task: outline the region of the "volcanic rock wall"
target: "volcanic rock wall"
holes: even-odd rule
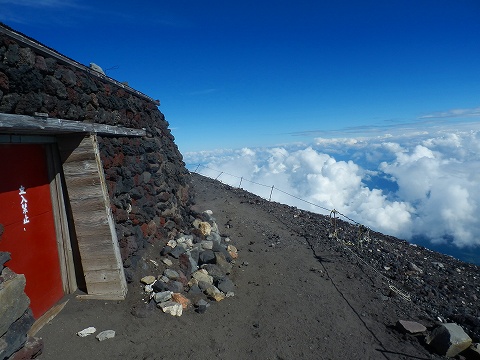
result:
[[[120,245],[122,258],[127,267],[135,263],[135,254],[149,241],[161,238],[173,237],[182,226],[186,215],[185,206],[189,200],[189,176],[163,114],[159,111],[155,102],[145,96],[139,96],[127,86],[119,86],[106,77],[98,75],[91,70],[78,68],[65,63],[54,57],[50,57],[24,45],[4,34],[0,34],[0,113],[30,115],[45,113],[50,117],[84,122],[114,125],[146,130],[147,137],[121,137],[99,136],[100,150],[108,187]]]

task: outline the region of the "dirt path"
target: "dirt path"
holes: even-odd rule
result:
[[[221,232],[230,238],[240,252],[231,277],[236,286],[235,296],[211,305],[203,315],[188,309],[180,318],[162,313],[159,309],[143,305],[141,286],[136,283],[130,284],[127,299],[122,302],[114,302],[78,300],[72,296],[63,311],[38,333],[45,341],[44,360],[85,359],[348,359],[435,359],[413,338],[403,337],[392,328],[396,321],[412,311],[398,299],[394,300],[385,296],[386,287],[381,278],[365,272],[362,266],[335,249],[330,239],[319,236],[313,245],[286,221],[281,220],[287,215],[278,204],[266,208],[257,204],[255,198],[208,179],[194,175],[193,180],[197,202],[195,206],[196,211],[212,210]],[[99,342],[92,336],[81,338],[74,333],[92,325],[99,331],[109,329],[116,330],[116,338]],[[149,275],[156,271],[149,259],[160,261],[160,243],[151,248],[138,269],[138,276]],[[144,307],[146,317],[141,318],[131,315],[132,307]]]

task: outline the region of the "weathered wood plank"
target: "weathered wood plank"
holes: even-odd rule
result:
[[[88,293],[90,294],[99,295],[105,295],[109,294],[119,296],[123,293],[118,289],[118,283],[116,282],[100,282],[96,283],[89,283]]]
[[[31,133],[91,133],[108,135],[127,136],[146,136],[146,131],[142,129],[136,129],[118,126],[114,126],[103,124],[92,123],[54,118],[35,117],[33,116],[13,114],[0,113],[0,129],[4,130],[27,131]]]
[[[102,256],[98,255],[96,258],[88,259],[84,259],[86,260],[82,261],[82,265],[84,272],[92,271],[107,270],[116,270],[118,267],[116,263],[111,262],[111,257],[107,256]]]
[[[125,296],[127,290],[116,232],[110,207],[110,203],[95,135],[80,140],[70,137],[61,137],[59,145],[62,155],[64,172],[74,223],[77,240],[88,294],[102,296],[113,296],[117,298],[119,294]],[[74,149],[68,144],[69,140],[78,145]]]
[[[88,206],[89,201],[92,205],[96,202],[92,201],[102,195],[98,188],[98,184],[94,184],[99,180],[88,178],[84,181],[77,181],[81,179],[78,179],[69,183],[69,186],[73,186],[77,185],[77,187],[72,191],[72,195],[78,198],[77,202],[78,206]],[[98,201],[98,203],[103,205],[102,209],[105,209],[105,204]],[[90,184],[82,187],[82,183],[87,183],[90,182]]]
[[[105,269],[99,269],[101,270],[93,271],[85,271],[85,278],[88,283],[113,283],[118,282],[120,278],[120,274],[118,269],[109,270]]]
[[[126,297],[122,294],[118,293],[113,293],[109,294],[102,295],[90,294],[81,294],[76,296],[77,299],[82,300],[124,300],[125,298]]]
[[[89,257],[90,259],[95,260],[101,257],[105,257],[105,258],[109,256],[111,257],[111,249],[107,248],[104,244],[96,242],[91,241],[90,243],[84,243],[80,245],[79,246],[81,252],[88,252],[92,253]],[[97,240],[106,235],[106,233],[96,236],[92,233],[90,237],[94,239],[92,240]],[[110,263],[116,263],[113,258]]]

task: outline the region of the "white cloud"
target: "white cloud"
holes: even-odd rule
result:
[[[437,243],[449,241],[458,246],[480,246],[480,217],[476,216],[480,206],[480,192],[477,187],[480,182],[480,130],[458,131],[443,128],[433,133],[420,132],[367,138],[317,139],[310,146],[300,149],[296,146],[233,150],[219,150],[207,153],[186,153],[186,161],[206,164],[211,170],[201,167],[200,172],[235,186],[241,183],[243,188],[268,199],[274,185],[272,200],[314,211],[325,213],[334,208],[352,219],[376,230],[402,238],[410,239],[414,236],[424,236]],[[302,202],[298,198],[317,204],[321,208]]]
[[[444,118],[448,118],[471,117],[479,117],[480,115],[480,107],[475,107],[477,108],[457,109],[453,109],[445,111],[440,111],[424,115],[419,117],[418,119]]]

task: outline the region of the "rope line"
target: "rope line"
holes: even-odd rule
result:
[[[274,190],[278,191],[296,199],[329,212],[330,224],[333,228],[333,233],[331,233],[331,237],[335,239],[344,249],[348,251],[356,258],[368,268],[387,282],[389,289],[399,295],[399,297],[406,301],[412,301],[409,293],[396,287],[392,280],[373,267],[373,266],[353,251],[348,245],[354,245],[351,241],[347,243],[339,238],[338,233],[337,221],[340,216],[346,219],[358,227],[358,244],[363,245],[363,242],[370,242],[370,228],[354,220],[335,209],[329,209],[296,196],[277,188],[273,185],[271,186],[255,182],[242,176],[238,176],[219,170],[210,168],[202,164],[198,164],[193,172],[198,174],[207,176],[206,174],[202,174],[198,171],[200,167],[220,173],[216,176],[215,180],[219,179],[221,175],[228,175],[240,179],[240,183],[239,188],[244,181],[271,189],[268,201],[271,201],[272,195]]]

